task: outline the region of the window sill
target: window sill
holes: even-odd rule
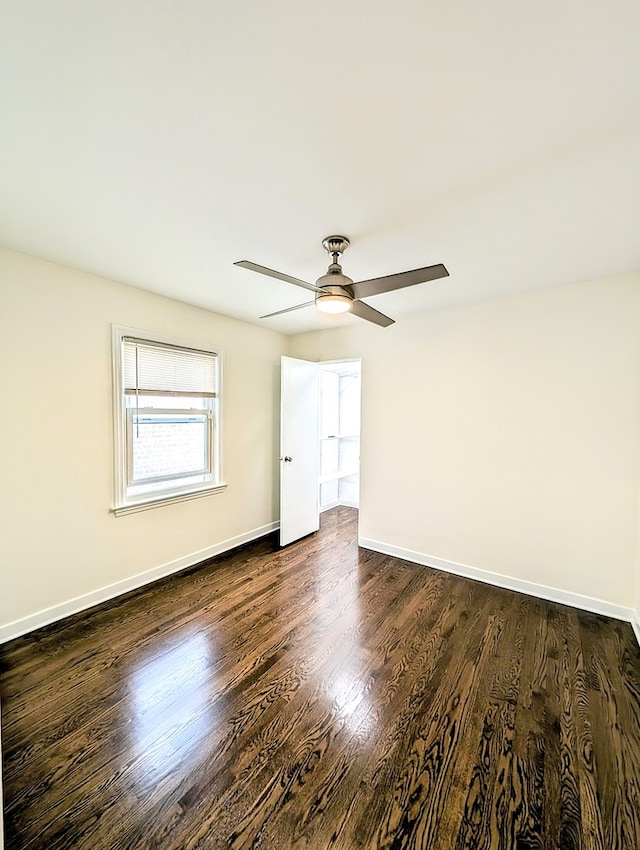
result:
[[[202,497],[222,492],[226,489],[228,483],[222,483],[212,487],[166,496],[159,496],[111,508],[110,511],[117,517],[151,509],[167,505]]]

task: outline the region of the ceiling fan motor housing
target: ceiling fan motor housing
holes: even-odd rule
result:
[[[353,296],[347,286],[328,284],[320,284],[323,291],[316,294],[316,300],[323,297],[324,295],[341,296],[353,301]]]
[[[353,292],[350,287],[354,283],[352,279],[342,273],[341,269],[338,265],[338,271],[332,271],[330,266],[329,272],[316,280],[316,286],[320,288],[328,294],[339,294],[348,296],[349,298],[353,298]]]

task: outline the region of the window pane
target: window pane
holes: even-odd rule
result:
[[[181,421],[136,421],[134,416],[132,427],[132,440],[133,482],[164,476],[171,476],[201,472],[207,469],[207,416]]]

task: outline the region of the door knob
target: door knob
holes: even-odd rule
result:
[[[292,461],[292,457],[290,456],[284,456],[283,460],[286,462],[290,462]]]

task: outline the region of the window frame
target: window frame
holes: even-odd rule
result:
[[[224,360],[224,351],[218,346],[131,327],[112,325],[113,425],[114,447],[114,491],[112,513],[118,516],[222,492],[228,487],[223,476],[222,436],[222,417]],[[132,496],[127,494],[127,488],[145,483],[130,481],[132,457],[128,435],[131,425],[131,408],[126,404],[124,386],[123,339],[133,337],[152,344],[161,344],[216,354],[218,384],[216,397],[212,412],[203,408],[200,414],[189,408],[188,415],[196,416],[207,415],[209,421],[208,434],[209,464],[210,472],[192,474],[211,474],[211,480],[207,482]],[[149,408],[149,414],[187,415],[187,411],[177,408],[170,409]],[[161,477],[169,483],[172,477],[183,480],[186,475]],[[140,408],[138,412],[143,413],[147,408]]]

